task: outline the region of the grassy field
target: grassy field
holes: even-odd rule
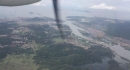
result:
[[[13,55],[9,55],[4,59],[0,61],[0,70],[37,70],[37,69],[39,66],[35,64],[33,59],[32,59],[34,55],[27,55],[23,54],[21,55],[17,55],[11,54]]]
[[[76,35],[72,36],[74,39],[83,45],[88,46],[89,45],[89,41],[87,41],[83,39],[78,39],[78,36],[74,36]]]
[[[37,70],[39,67],[39,65],[37,65],[34,63],[33,56],[35,56],[35,52],[34,54],[27,54],[29,55],[25,54],[18,55],[14,54],[8,54],[6,58],[0,60],[0,70]],[[28,46],[32,46],[34,47],[30,47],[31,49],[32,48],[34,52],[38,50],[43,47],[44,47],[44,45],[38,44],[37,45],[34,41],[33,43],[29,43],[25,46],[20,47],[24,49],[25,49],[30,48]],[[43,69],[46,70],[48,69]]]
[[[54,38],[53,40],[58,43],[59,42],[64,42],[64,40],[60,38]]]
[[[30,42],[27,44],[20,47],[24,49],[31,48],[35,51],[34,52],[42,47],[44,47],[44,45],[40,44],[36,44],[35,41],[31,42]]]

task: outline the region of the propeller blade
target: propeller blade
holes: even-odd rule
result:
[[[57,26],[58,27],[61,38],[64,39],[63,28],[63,26],[62,26],[59,13],[58,8],[59,7],[58,0],[53,0],[53,4],[55,16],[56,20]]]

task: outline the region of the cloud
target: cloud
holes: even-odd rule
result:
[[[116,8],[112,6],[108,6],[104,3],[102,3],[98,5],[94,5],[88,8],[99,9],[104,9],[111,10],[115,10]]]
[[[37,3],[32,4],[35,6],[46,6],[46,4],[43,4],[39,2]]]

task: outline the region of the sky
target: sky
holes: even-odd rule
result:
[[[130,0],[58,0],[60,1],[60,5],[66,7],[84,8],[97,9],[114,10],[127,10],[125,11],[130,10]],[[52,4],[51,0],[43,0],[39,2],[33,5],[37,6],[50,6]]]
[[[61,12],[63,12],[62,15],[67,14],[67,15],[71,15],[72,17],[72,14],[76,16],[77,15],[93,16],[93,17],[97,16],[95,17],[103,17],[119,19],[126,19],[130,20],[130,0],[59,0],[59,1]],[[54,15],[52,3],[52,0],[40,0],[42,1],[29,5],[14,7],[6,7],[0,6],[0,17],[7,17],[12,16],[10,17],[16,16],[20,17],[25,16],[30,16],[29,12],[39,13],[43,15],[44,16],[49,16],[49,17],[53,15]],[[78,14],[76,12],[76,10],[87,10],[91,12],[91,13],[82,12],[78,12]],[[33,14],[33,16],[38,16],[35,14]]]

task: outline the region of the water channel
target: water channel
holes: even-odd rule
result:
[[[123,47],[121,47],[120,45],[114,45],[114,46],[106,46],[108,47],[117,54],[115,55],[114,60],[115,60],[122,65],[123,68],[127,68],[125,64],[129,62],[123,59],[121,57],[127,58],[126,59],[130,60],[130,57],[129,54],[130,54],[130,51],[124,49]],[[74,33],[76,35],[82,38],[84,38],[84,39],[88,39],[79,32],[78,29],[82,29],[83,30],[82,28],[80,28],[80,27],[73,25],[71,21],[67,21],[64,23],[69,26],[72,31],[72,33]],[[94,63],[94,64],[90,64],[85,66],[93,66],[93,70],[96,70],[97,68],[96,67],[101,68],[101,69],[98,70],[105,69],[108,66],[108,63],[107,63],[110,59],[109,58],[102,59],[102,63]],[[120,57],[120,56],[122,56]]]

